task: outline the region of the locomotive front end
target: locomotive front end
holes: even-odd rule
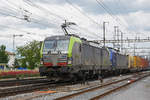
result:
[[[69,37],[68,39],[66,38],[62,39],[58,37],[57,38],[51,39],[47,39],[44,41],[43,50],[43,56],[42,54],[43,58],[42,56],[43,65],[48,67],[61,66],[67,66],[67,57],[68,53],[69,41]]]
[[[42,65],[39,70],[41,75],[43,76],[47,75],[45,76],[54,76],[54,74],[58,74],[60,69],[63,67],[69,66],[72,62],[71,63],[71,59],[68,58],[69,46],[70,41],[70,37],[68,36],[52,36],[54,37],[49,37],[44,40],[41,50],[41,65]],[[64,72],[65,74],[65,69]]]

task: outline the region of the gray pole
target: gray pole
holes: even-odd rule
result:
[[[13,35],[13,51],[15,54],[15,37],[18,36],[22,37],[24,35]]]
[[[105,46],[105,33],[106,25],[105,27],[106,23],[109,23],[107,22],[103,22],[103,38],[104,48]]]
[[[120,34],[119,27],[117,27],[117,47],[119,51],[120,49],[119,39],[120,40],[119,38],[120,36],[119,32]]]
[[[135,57],[135,41],[134,42],[134,50],[133,53]],[[135,37],[135,39],[136,41],[137,37]]]
[[[15,35],[13,35],[13,52],[15,52]]]
[[[117,32],[118,26],[114,26],[114,40],[116,41],[117,40],[116,35],[117,37]],[[113,45],[114,49],[116,47],[116,43],[114,41]]]
[[[121,31],[121,52],[123,49],[123,33]]]

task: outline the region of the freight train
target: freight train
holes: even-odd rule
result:
[[[113,75],[130,72],[132,71],[136,71],[147,70],[145,69],[149,66],[149,62],[146,59],[136,56],[125,55],[121,54],[116,50],[112,48],[104,47],[100,47],[99,44],[95,43],[91,41],[87,41],[87,40],[74,35],[64,35],[60,36],[54,36],[48,37],[43,41],[41,49],[41,65],[42,65],[39,69],[39,71],[41,76],[46,76],[52,80],[61,80],[68,79],[73,80],[97,77],[102,76],[102,77],[108,75],[113,74]]]

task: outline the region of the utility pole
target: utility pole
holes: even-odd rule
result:
[[[121,31],[121,52],[123,49],[123,33]]]
[[[116,42],[117,37],[116,39],[117,34],[118,26],[114,26],[114,39]],[[113,44],[113,48],[117,47],[116,46],[115,41]]]
[[[15,46],[14,48],[15,44],[15,35],[13,35],[13,52],[15,52]]]
[[[106,23],[110,23],[108,22],[103,22],[103,38],[104,48],[105,46],[105,42],[106,38],[105,40],[105,36],[106,32],[105,34],[106,30]]]
[[[134,49],[133,54],[135,57],[135,42],[134,45]]]
[[[120,37],[119,39],[120,35],[119,33],[120,33],[119,27],[117,27],[117,47],[119,51],[120,49],[120,43],[119,45],[120,41],[119,43]]]
[[[13,51],[15,54],[15,37],[17,36],[22,37],[24,35],[15,35],[14,33],[13,38]]]

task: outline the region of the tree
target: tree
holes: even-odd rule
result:
[[[9,58],[8,60],[8,55],[5,50],[6,48],[6,46],[5,45],[1,45],[0,48],[0,63],[6,63],[7,65]]]
[[[33,41],[28,44],[24,46],[18,47],[17,50],[17,56],[20,57],[18,61],[20,62],[18,63],[22,66],[20,67],[26,67],[30,69],[33,69],[39,66],[40,64],[40,53],[41,43],[38,41]]]
[[[20,66],[18,62],[18,59],[15,58],[14,65],[15,68],[21,67]]]

